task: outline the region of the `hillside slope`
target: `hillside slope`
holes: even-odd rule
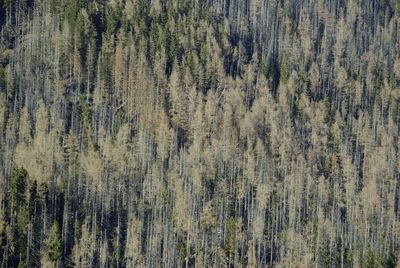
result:
[[[3,0],[0,5],[0,267],[395,267],[400,257],[400,2],[396,0],[304,0],[25,0]]]

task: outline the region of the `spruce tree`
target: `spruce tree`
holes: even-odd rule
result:
[[[50,260],[56,263],[57,263],[61,260],[62,256],[62,243],[61,236],[59,228],[59,225],[57,220],[55,220],[51,228],[48,239],[48,253]]]

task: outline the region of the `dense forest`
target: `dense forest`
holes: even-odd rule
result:
[[[267,267],[337,267],[394,268],[400,261],[400,0],[11,0],[0,0],[0,267]]]

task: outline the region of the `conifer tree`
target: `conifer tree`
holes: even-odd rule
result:
[[[56,264],[61,260],[62,256],[62,242],[61,237],[59,224],[58,224],[57,220],[55,220],[50,230],[48,237],[48,253],[50,260]]]

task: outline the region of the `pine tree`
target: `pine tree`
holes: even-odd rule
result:
[[[13,212],[18,212],[20,208],[24,206],[26,203],[26,187],[27,183],[28,175],[27,171],[23,168],[16,168],[12,171],[9,188],[8,208],[8,212],[9,218]]]
[[[47,244],[48,250],[48,255],[51,261],[57,264],[61,260],[62,256],[62,243],[59,225],[57,221],[58,220],[55,220],[50,230],[48,237],[48,246]]]

